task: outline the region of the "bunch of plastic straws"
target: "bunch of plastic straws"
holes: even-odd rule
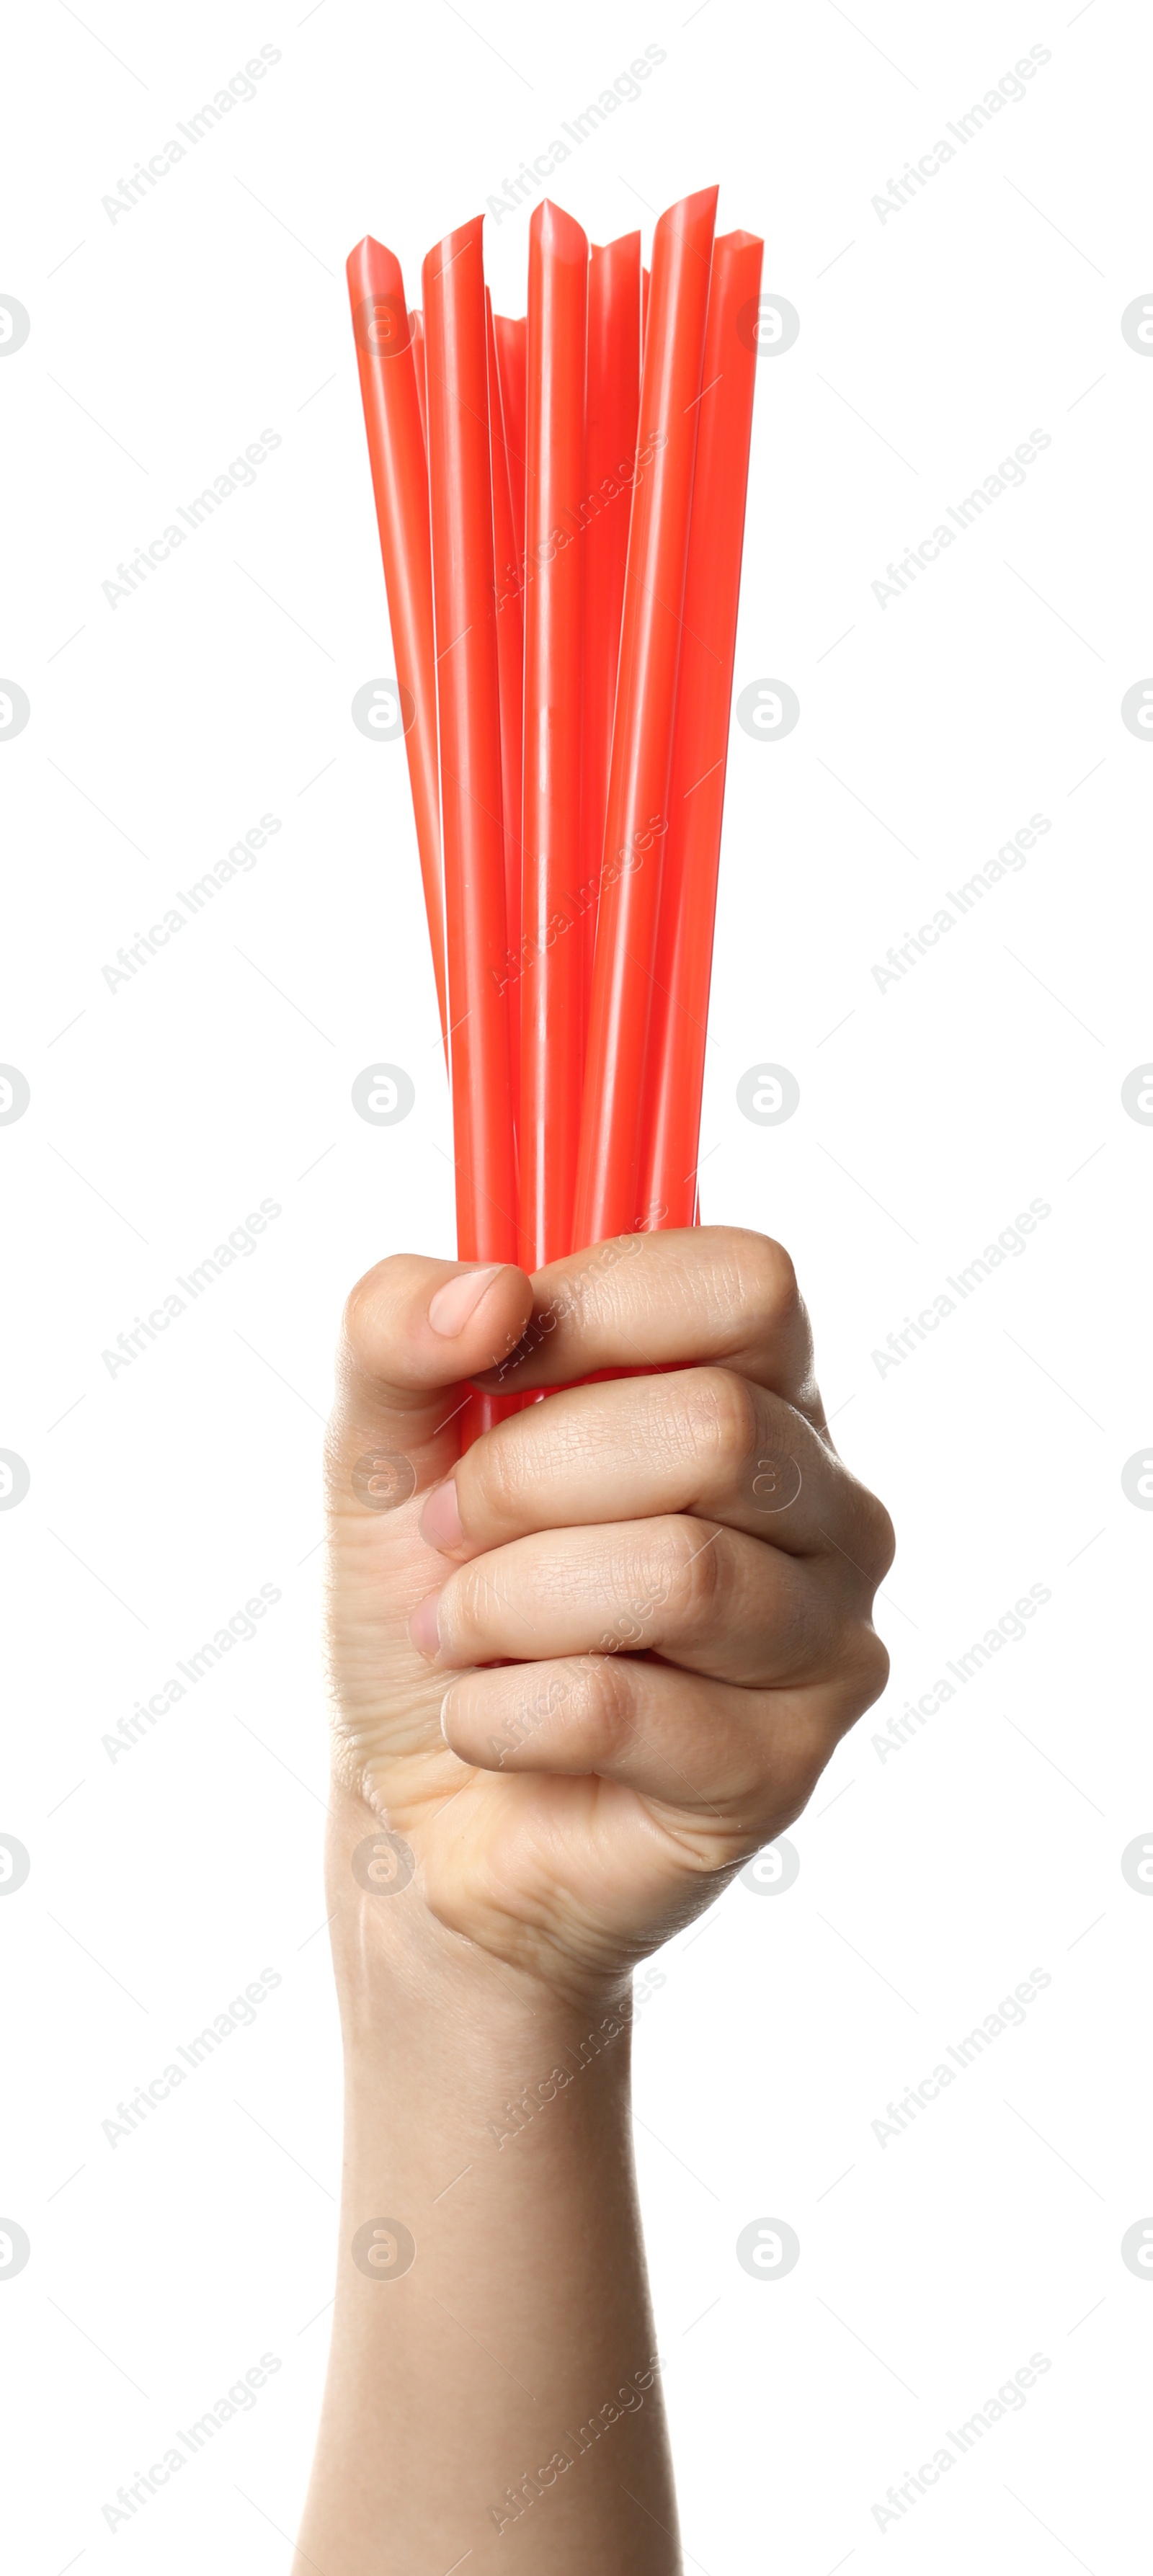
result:
[[[750,438],[763,243],[742,231],[715,237],[716,188],[674,204],[656,223],[650,275],[642,269],[639,232],[592,250],[577,222],[546,200],[531,216],[526,319],[495,317],[484,280],[480,217],[448,236],[423,261],[423,312],[408,310],[399,260],[369,237],[348,258],[348,280],[429,930],[452,1097],[459,1258],[537,1268],[613,1234],[694,1223],[703,1073]],[[466,1439],[505,1406],[477,1398]]]

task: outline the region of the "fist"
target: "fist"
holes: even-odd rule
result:
[[[535,1274],[396,1256],[366,1275],[347,1306],[328,1447],[329,1660],[337,1778],[410,1846],[416,1868],[405,1894],[443,1934],[576,1995],[606,1987],[701,1910],[751,1854],[799,1814],[841,1735],[885,1687],[889,1660],[872,1626],[872,1597],[893,1556],[889,1516],[835,1455],[814,1379],[809,1325],[787,1254],[768,1238],[725,1227],[619,1237]],[[461,1415],[473,1386],[524,1400],[459,1456]]]

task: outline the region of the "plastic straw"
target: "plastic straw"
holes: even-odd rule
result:
[[[414,361],[400,265],[394,254],[367,236],[348,257],[347,276],[397,678],[414,711],[405,736],[420,863],[442,1031],[447,1050],[446,972],[438,775],[437,713],[427,471]]]
[[[603,858],[610,755],[628,541],[631,488],[636,459],[640,372],[640,233],[631,233],[590,252],[586,418],[586,483],[584,551],[586,560],[582,911],[586,1027],[590,1000],[598,892]]]
[[[632,1228],[636,1221],[642,1084],[649,1019],[663,839],[667,830],[669,777],[711,254],[717,190],[711,187],[680,202],[661,217],[656,228],[640,407],[639,446],[630,530],[621,643],[579,1154],[574,1243],[579,1247]]]
[[[482,217],[449,234],[426,258],[423,269],[433,576],[441,762],[451,1072],[459,1257],[465,1261],[516,1260],[516,1213],[506,1003],[502,990],[506,943],[499,703],[489,439],[487,328],[482,259]]]
[[[523,703],[523,619],[512,512],[510,466],[505,437],[496,340],[490,295],[486,289],[488,376],[491,430],[491,462],[501,754],[502,802],[505,862],[506,954],[504,976],[508,997],[510,1088],[515,1122],[520,1083],[520,1038],[518,960],[521,941],[521,842]]]
[[[427,450],[425,358],[422,313],[418,310],[410,311],[408,318],[411,332],[421,426]]]
[[[583,963],[580,929],[583,606],[585,563],[581,510],[585,490],[584,433],[588,242],[580,227],[546,199],[534,211],[530,222],[527,339],[526,586],[524,596],[524,751],[521,1018],[520,1261],[532,1271],[570,1251],[580,1117]]]
[[[763,243],[740,230],[716,240],[710,291],[683,617],[684,624],[656,956],[646,1123],[649,1128],[642,1199],[652,1222],[681,1227],[694,1223],[701,1105],[756,360],[755,337]]]
[[[525,536],[526,410],[526,318],[494,317],[506,444],[510,466],[516,563],[522,580]]]

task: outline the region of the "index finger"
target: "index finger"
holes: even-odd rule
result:
[[[684,1366],[717,1360],[789,1402],[823,1433],[827,1427],[814,1375],[811,1331],[791,1260],[781,1245],[764,1235],[736,1227],[701,1227],[616,1237],[548,1266],[533,1277],[533,1307],[523,1338],[504,1360],[474,1380],[485,1391],[510,1393],[577,1382],[601,1370]]]

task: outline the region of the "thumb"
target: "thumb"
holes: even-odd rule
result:
[[[330,1504],[337,1515],[387,1511],[446,1476],[459,1453],[462,1416],[472,1376],[499,1363],[522,1337],[533,1305],[528,1276],[511,1265],[462,1265],[405,1254],[383,1260],[354,1287],[345,1309],[337,1358],[337,1387],[325,1451]]]

